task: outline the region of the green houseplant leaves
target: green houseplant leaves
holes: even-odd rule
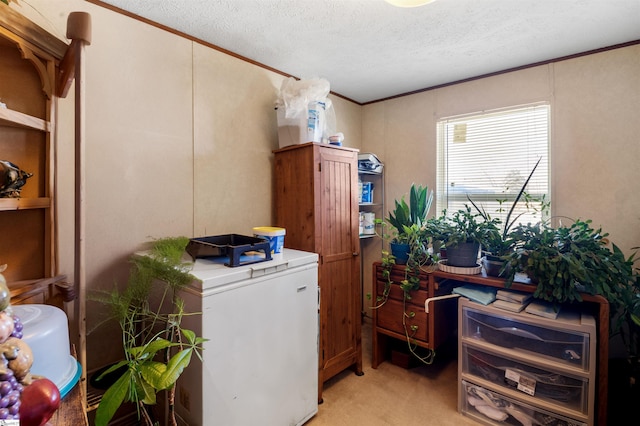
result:
[[[176,425],[173,403],[176,382],[186,367],[190,364],[194,352],[201,360],[202,344],[207,340],[199,337],[192,331],[181,327],[185,307],[177,293],[196,278],[187,273],[190,265],[182,262],[181,258],[189,239],[185,237],[157,239],[148,255],[135,255],[130,258],[133,265],[128,284],[122,293],[116,289],[109,293],[93,296],[111,308],[111,317],[117,320],[121,328],[125,359],[111,366],[99,376],[98,380],[124,367],[123,373],[107,390],[103,396],[96,412],[95,425],[106,426],[123,403],[129,401],[136,404],[140,416],[147,425],[153,424],[147,408],[155,404],[157,393],[164,391],[169,392],[169,423]],[[151,307],[152,294],[159,295],[158,307]]]
[[[394,200],[395,206],[393,211],[388,214],[387,222],[395,228],[393,240],[400,243],[409,243],[407,235],[411,233],[411,229],[414,225],[419,229],[426,223],[428,214],[432,204],[434,195],[432,189],[431,191],[425,186],[412,184],[409,193],[409,204],[407,204],[403,196],[400,200]]]
[[[582,301],[580,293],[596,294],[601,295],[611,301],[617,297],[617,287],[622,283],[628,283],[633,275],[632,264],[615,245],[610,250],[607,246],[608,241],[602,231],[591,227],[591,220],[576,220],[569,225],[562,225],[554,228],[545,222],[517,226],[512,233],[512,237],[517,241],[515,250],[505,257],[511,268],[506,278],[506,285],[510,286],[517,272],[524,271],[537,286],[534,296],[548,301],[560,303],[565,302]]]

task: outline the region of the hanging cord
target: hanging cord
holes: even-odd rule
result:
[[[413,325],[408,327],[406,320],[408,318],[413,318],[415,315],[414,311],[407,315],[406,308],[406,297],[403,300],[403,325],[405,330],[405,334],[408,348],[411,353],[421,362],[426,365],[431,365],[435,358],[436,352],[432,349],[427,349],[428,353],[424,356],[422,356],[416,352],[418,345],[412,342],[413,338],[418,330],[418,326]],[[409,327],[411,330],[411,336],[409,331]]]

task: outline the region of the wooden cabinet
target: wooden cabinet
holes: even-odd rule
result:
[[[30,174],[18,197],[12,198],[0,198],[0,233],[2,240],[0,247],[0,264],[8,264],[4,274],[11,290],[13,303],[48,303],[53,294],[56,273],[55,196],[55,102],[59,64],[67,49],[67,45],[43,30],[6,5],[0,17],[0,98],[4,105],[0,109],[0,160],[9,161]]]
[[[383,302],[375,300],[384,294],[386,280],[383,276],[383,267],[380,261],[373,264],[373,284],[376,291],[376,297],[373,302],[372,317],[372,368],[377,368],[379,364],[390,357],[392,347],[391,343],[395,340],[406,341],[408,337],[413,345],[427,349],[434,350],[449,338],[453,337],[456,327],[456,303],[454,299],[444,300],[432,305],[428,314],[425,309],[425,299],[450,294],[451,288],[433,281],[425,271],[420,274],[420,280],[419,289],[411,292],[411,299],[406,299],[403,291],[398,283],[405,279],[405,267],[401,265],[394,265],[391,270],[391,278],[392,282],[387,300]]]
[[[361,329],[361,304],[357,191],[357,150],[349,148],[313,143],[308,143],[286,147],[275,151],[275,226],[286,228],[285,247],[319,253],[320,322],[319,339],[319,388],[318,399],[322,400],[322,388],[325,381],[351,366],[357,374],[362,374]]]

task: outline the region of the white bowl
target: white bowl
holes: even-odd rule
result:
[[[81,372],[78,362],[70,353],[70,346],[67,315],[62,310],[54,306],[37,304],[12,305],[13,315],[18,317],[23,325],[23,341],[29,346],[33,353],[33,364],[30,371],[33,376],[43,376],[54,382],[59,389],[62,397],[73,387],[78,380]]]

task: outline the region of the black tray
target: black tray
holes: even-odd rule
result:
[[[271,252],[269,240],[262,238],[245,236],[236,234],[225,234],[227,235],[211,236],[195,238],[190,239],[186,249],[193,259],[202,258],[228,256],[230,261],[224,265],[234,267],[271,260]],[[242,262],[240,258],[241,255],[250,251],[261,251],[265,254],[264,259],[253,260]]]

